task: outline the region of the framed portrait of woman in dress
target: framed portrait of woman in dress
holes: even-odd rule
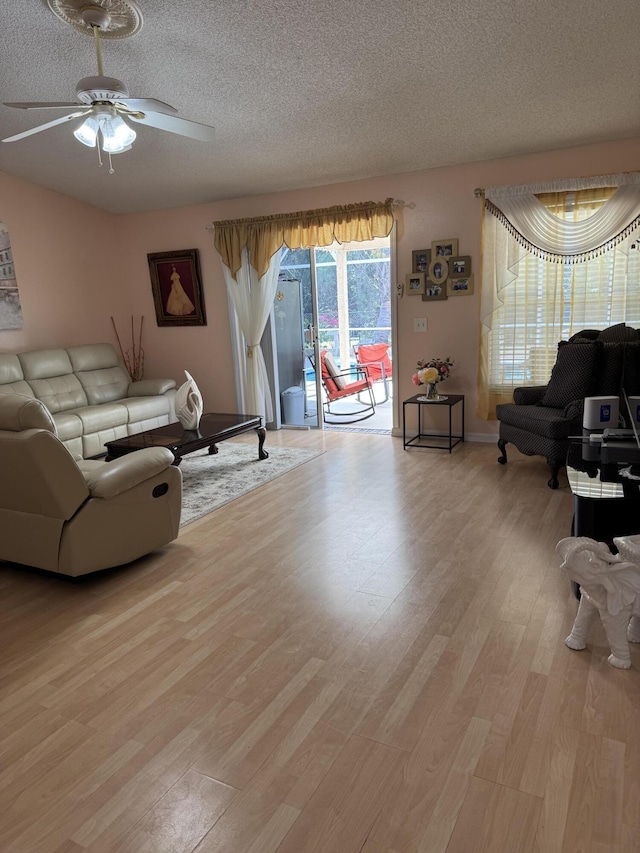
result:
[[[202,289],[198,249],[185,250],[147,254],[158,326],[176,326],[207,325]]]

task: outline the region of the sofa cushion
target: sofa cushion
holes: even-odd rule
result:
[[[116,401],[126,395],[130,380],[128,375],[121,367],[112,367],[78,372],[77,376],[85,392],[89,405],[99,405]]]
[[[18,355],[25,379],[31,388],[34,395],[43,402],[52,414],[88,404],[87,399],[79,381],[72,371],[71,363],[65,350],[61,349],[43,350],[22,353]]]
[[[67,412],[59,412],[52,416],[59,439],[64,442],[68,441],[75,438],[81,437],[83,433],[83,425],[81,419],[75,414]]]
[[[117,404],[125,407],[128,413],[128,423],[134,422],[143,421],[151,418],[170,414],[170,401],[167,396],[161,395],[159,396],[125,398],[117,401]]]
[[[340,372],[331,352],[325,351],[324,355],[322,358],[322,366],[326,368],[327,376],[333,383],[338,391],[344,390],[346,386],[346,381],[345,377],[340,375]]]
[[[67,351],[74,373],[121,366],[121,361],[114,347],[108,343],[99,343],[95,344],[81,345],[68,348]]]
[[[34,398],[33,391],[25,380],[21,364],[17,355],[8,353],[4,353],[0,355],[0,393],[8,393],[17,394]]]
[[[126,408],[122,405],[114,403],[106,403],[99,406],[87,406],[73,410],[72,414],[76,415],[82,422],[84,434],[92,433],[125,425],[128,420],[128,413]]]
[[[571,402],[591,395],[594,384],[595,367],[600,346],[598,341],[577,341],[571,342],[561,341],[558,345],[558,355],[546,391],[539,404],[543,407],[557,408],[562,409]]]
[[[31,379],[29,383],[36,397],[44,403],[52,414],[87,405],[87,399],[78,379],[72,374],[54,376],[48,379]]]
[[[69,348],[67,352],[74,371],[79,380],[87,398],[89,405],[97,405],[112,402],[126,396],[130,382],[130,378],[113,346],[106,343],[83,345]]]
[[[7,384],[23,380],[24,376],[20,362],[16,355],[8,353],[2,353],[0,356],[0,384]]]
[[[18,354],[25,379],[29,382],[33,380],[47,379],[64,375],[73,375],[73,369],[67,352],[63,349],[51,349],[26,352]]]

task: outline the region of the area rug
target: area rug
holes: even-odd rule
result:
[[[218,446],[219,452],[210,456],[206,450],[184,456],[180,465],[183,478],[182,527],[322,454],[322,451],[288,447],[268,447],[268,438],[266,448],[270,458],[258,461],[258,440],[250,444],[223,442]]]

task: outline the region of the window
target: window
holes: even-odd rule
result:
[[[547,382],[556,357],[558,342],[583,329],[602,329],[619,322],[640,327],[640,252],[637,247],[639,207],[635,207],[636,219],[623,235],[617,235],[610,248],[598,247],[596,251],[572,255],[569,240],[562,254],[539,249],[544,243],[544,233],[533,246],[518,231],[518,226],[498,210],[498,218],[489,210],[485,211],[482,317],[483,326],[479,387],[480,415],[495,417],[495,403],[512,401],[513,388],[522,385],[541,385]],[[617,187],[601,187],[537,194],[533,203],[567,223],[585,223],[615,195]]]

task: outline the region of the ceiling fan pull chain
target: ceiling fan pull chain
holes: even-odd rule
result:
[[[99,143],[98,145],[97,143],[96,147],[98,155],[99,166],[102,167],[103,164],[101,156],[101,151]]]
[[[114,174],[115,171],[112,164],[112,157],[111,152],[108,152],[109,166],[109,175]]]

